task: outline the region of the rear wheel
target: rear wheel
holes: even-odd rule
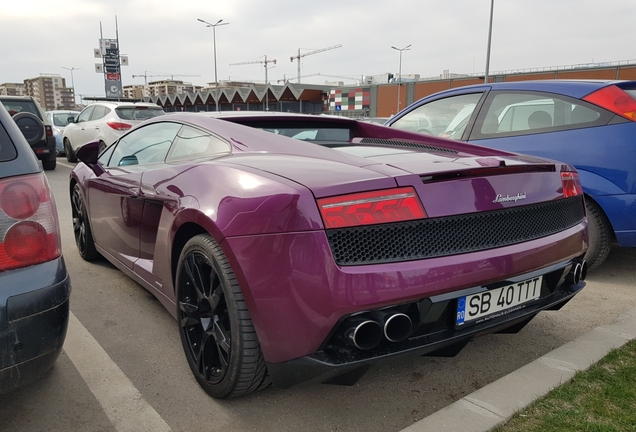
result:
[[[74,235],[79,254],[84,260],[89,261],[94,260],[100,256],[95,247],[85,205],[82,198],[80,186],[76,183],[73,189],[71,198],[72,206],[72,215]]]
[[[611,245],[613,238],[613,230],[606,216],[601,208],[595,202],[590,199],[586,199],[586,205],[588,220],[589,245],[584,259],[587,261],[589,270],[592,270],[600,266],[607,257],[610,251]]]
[[[44,170],[54,170],[56,167],[56,161],[55,154],[54,157],[52,159],[44,160],[42,162]]]
[[[99,144],[99,148],[98,153],[100,154],[107,148],[106,144],[102,141],[100,141]]]
[[[69,162],[77,162],[77,159],[75,154],[68,139],[69,138],[64,138],[63,142],[64,150],[65,148],[66,157]]]
[[[224,398],[240,396],[269,385],[269,379],[257,336],[241,291],[232,270],[219,245],[208,235],[198,235],[189,240],[180,255],[176,278],[177,314],[180,336],[188,363],[195,377],[203,389],[210,395],[217,398]]]

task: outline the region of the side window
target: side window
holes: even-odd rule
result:
[[[110,108],[100,105],[96,105],[93,111],[91,118],[92,121],[98,120],[104,117],[110,112]]]
[[[606,124],[612,116],[590,104],[576,99],[549,93],[519,92],[491,92],[476,121],[476,126],[472,132],[471,139],[487,138],[503,136],[513,136],[572,129]]]
[[[94,109],[94,106],[90,106],[86,108],[79,114],[77,121],[78,123],[87,121],[89,120]]]
[[[168,122],[156,123],[137,129],[122,137],[116,144],[109,162],[107,166],[118,166],[144,164],[163,162],[165,159],[169,149],[181,126],[180,124]]]
[[[420,106],[407,113],[390,126],[400,129],[432,135],[460,139],[468,123],[471,116],[483,94],[484,93],[476,93],[454,96],[430,102]]]
[[[167,162],[211,156],[216,155],[230,154],[230,145],[226,142],[206,132],[186,126],[184,126],[178,134],[170,153],[167,158]]]

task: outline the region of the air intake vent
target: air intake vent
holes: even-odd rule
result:
[[[405,261],[454,255],[496,248],[529,241],[560,232],[577,225],[584,219],[585,213],[583,200],[581,196],[542,203],[487,212],[482,212],[448,217],[424,219],[406,222],[326,230],[333,255],[337,264],[344,266]]]
[[[441,147],[433,146],[419,143],[415,142],[394,140],[388,139],[366,138],[362,138],[359,142],[360,144],[371,145],[385,146],[396,147],[402,147],[415,148],[424,150],[432,152],[437,152],[454,154],[458,154],[457,151]]]

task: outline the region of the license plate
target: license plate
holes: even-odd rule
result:
[[[534,278],[472,295],[458,298],[458,303],[456,321],[457,326],[465,324],[484,317],[493,315],[492,318],[520,309],[519,306],[537,299],[540,297],[542,281],[542,275]]]

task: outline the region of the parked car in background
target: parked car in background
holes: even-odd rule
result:
[[[489,147],[565,161],[575,166],[579,173],[585,195],[589,222],[590,244],[586,258],[591,269],[598,267],[607,257],[612,242],[617,241],[619,246],[636,247],[636,81],[577,81],[555,80],[500,83],[462,87],[434,94],[412,104],[387,122],[389,126],[400,129],[454,138]],[[416,127],[416,118],[428,117],[443,125],[442,130]]]
[[[153,118],[134,128],[100,154],[98,142],[86,144],[76,153],[81,162],[71,172],[70,189],[75,238],[80,255],[88,261],[103,256],[158,298],[177,320],[185,356],[194,376],[205,391],[217,398],[240,396],[273,383],[283,388],[310,381],[352,385],[378,360],[407,355],[456,355],[473,337],[494,332],[517,332],[540,311],[558,309],[582,289],[587,268],[583,259],[587,240],[585,207],[578,175],[571,165],[388,128],[380,125],[332,117],[257,113],[185,113]]]
[[[70,281],[61,252],[59,221],[54,200],[46,178],[40,167],[34,154],[21,132],[5,108],[0,103],[0,393],[5,393],[38,379],[51,368],[61,352],[67,329],[69,314]]]
[[[63,144],[67,160],[71,162],[77,162],[76,151],[87,142],[99,141],[102,150],[111,144],[118,138],[134,126],[144,120],[165,114],[161,107],[152,103],[130,102],[108,102],[96,102],[88,106],[77,115],[74,120],[65,127],[63,134]]]
[[[57,155],[65,155],[65,150],[63,144],[63,132],[66,125],[80,113],[79,111],[60,110],[46,111],[45,115],[52,127],[53,133],[56,143]]]
[[[0,95],[0,101],[10,114],[35,154],[41,161],[45,170],[54,170],[56,166],[56,152],[55,141],[52,128],[42,109],[34,98],[29,96],[8,96]]]

